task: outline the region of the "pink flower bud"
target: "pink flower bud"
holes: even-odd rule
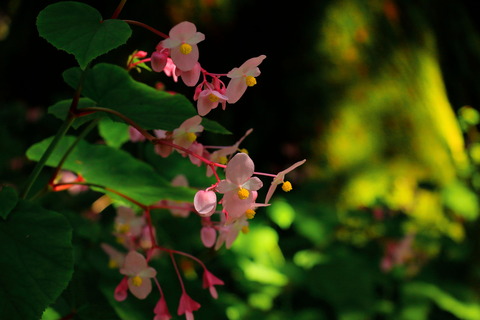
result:
[[[212,215],[216,208],[217,202],[217,198],[215,192],[211,191],[209,191],[199,190],[196,194],[194,198],[194,206],[197,212],[202,216],[210,216]]]
[[[215,243],[216,239],[216,232],[214,228],[210,227],[203,227],[201,230],[201,239],[204,246],[208,248],[212,247]]]
[[[162,72],[164,69],[167,63],[168,53],[156,51],[152,53],[151,58],[151,63],[152,69],[156,72]]]

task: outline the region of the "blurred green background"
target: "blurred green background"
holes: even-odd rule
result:
[[[287,177],[295,188],[288,194],[276,193],[272,206],[258,211],[248,234],[241,235],[231,250],[213,251],[202,248],[199,239],[199,225],[194,216],[184,220],[157,214],[159,239],[199,256],[227,284],[219,290],[219,301],[211,301],[201,289],[199,276],[186,261],[182,268],[191,276],[192,297],[203,303],[196,319],[296,319],[300,320],[433,319],[480,319],[479,188],[480,140],[478,131],[480,94],[480,48],[479,27],[473,1],[339,0],[288,2],[284,5],[267,1],[186,0],[128,1],[120,18],[142,21],[165,32],[181,20],[193,21],[207,39],[199,45],[201,66],[212,72],[224,73],[255,56],[266,54],[257,82],[238,103],[228,106],[226,112],[217,109],[207,115],[233,132],[233,136],[204,135],[203,140],[216,145],[232,144],[250,127],[255,131],[243,142],[259,171],[275,173],[306,157],[307,163]],[[48,106],[73,94],[62,80],[61,72],[76,64],[72,56],[56,50],[38,37],[34,22],[39,11],[53,1],[7,0],[0,3],[0,183],[21,186],[33,167],[23,154],[30,145],[54,134],[60,122],[47,113]],[[136,49],[152,52],[160,39],[145,30],[133,26],[134,35],[126,45],[96,60],[124,65],[129,54]],[[195,187],[202,187],[204,173],[179,162],[181,158],[159,163],[147,146],[138,150],[128,142],[123,148],[134,151],[170,179],[175,171],[164,172],[165,165],[182,168]],[[90,194],[72,199],[66,193],[60,198],[48,197],[43,201],[72,217],[75,228],[85,228],[74,215],[86,209],[97,196]],[[143,71],[132,76],[149,84],[161,81],[167,88],[191,97],[194,91],[162,75]],[[99,2],[84,0],[108,17],[118,3],[112,0]],[[82,251],[98,243],[104,235],[94,238],[80,234],[75,240]],[[177,301],[168,301],[174,311]]]

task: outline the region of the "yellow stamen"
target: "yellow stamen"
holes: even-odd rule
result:
[[[238,150],[240,152],[248,155],[248,150],[244,148],[242,148]]]
[[[217,102],[219,101],[219,97],[211,93],[208,96],[209,101],[213,102]]]
[[[249,219],[253,219],[256,213],[254,210],[250,209],[248,209],[245,213],[246,217]]]
[[[256,85],[257,83],[256,79],[254,78],[256,77],[251,76],[247,76],[245,79],[247,86],[251,87],[252,86]]]
[[[219,156],[218,162],[221,164],[227,164],[228,160],[226,156],[221,156],[220,158]]]
[[[242,200],[244,200],[248,198],[250,193],[249,192],[247,189],[243,188],[239,188],[238,192],[237,193],[238,197]]]
[[[288,192],[292,190],[292,186],[290,182],[289,181],[285,181],[282,185],[282,190],[286,192]]]
[[[246,234],[250,232],[248,231],[250,231],[248,226],[243,226],[241,230],[242,232],[242,233]]]
[[[117,224],[116,227],[117,232],[121,233],[125,233],[124,234],[129,232],[130,230],[130,225],[126,224]]]
[[[120,237],[116,237],[116,242],[120,244],[124,244],[126,242],[125,239],[126,238]]]
[[[184,43],[180,45],[180,49],[179,47],[181,53],[186,55],[190,54],[192,50],[192,46],[190,44]]]
[[[137,275],[138,276],[133,277],[132,279],[132,283],[133,285],[138,287],[141,286],[142,282],[143,282],[142,278]]]
[[[197,138],[196,134],[192,132],[187,132],[186,135],[186,139],[191,142],[194,142]]]
[[[112,269],[118,268],[119,266],[118,262],[116,260],[110,259],[108,263],[108,267]]]

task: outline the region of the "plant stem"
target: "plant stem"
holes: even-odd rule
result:
[[[121,0],[117,7],[112,15],[111,19],[117,19],[125,4],[127,0]]]
[[[144,28],[156,34],[165,39],[169,38],[169,36],[162,32],[157,30],[156,29],[145,24],[144,23],[132,20],[122,20],[125,22],[129,24],[136,25]]]
[[[35,182],[48,159],[61,139],[66,133],[70,127],[73,122],[75,118],[69,114],[69,115],[60,128],[52,141],[36,165],[34,169],[29,177],[27,181],[26,187],[24,191],[21,195],[22,199],[26,199],[28,195],[31,188]]]

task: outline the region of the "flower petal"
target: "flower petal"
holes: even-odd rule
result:
[[[128,286],[130,291],[133,295],[139,299],[144,299],[148,296],[152,289],[152,284],[150,279],[148,278],[142,278],[142,283],[138,286],[134,285],[133,282],[133,278],[129,278],[128,282]]]
[[[132,250],[126,255],[123,267],[120,269],[120,273],[126,275],[131,276],[135,276],[143,270],[148,268],[148,265],[146,260],[144,256],[138,252]]]
[[[256,191],[260,189],[263,185],[263,182],[257,177],[253,177],[249,179],[241,186],[244,188],[251,191]]]
[[[245,81],[244,77],[237,77],[239,78],[234,78],[230,80],[227,86],[225,94],[228,98],[228,103],[232,104],[238,101],[245,92],[247,88],[247,85]]]
[[[252,175],[254,171],[254,163],[248,155],[244,153],[238,153],[229,161],[227,165],[225,170],[226,174],[226,178],[233,183],[239,186],[243,185]]]

